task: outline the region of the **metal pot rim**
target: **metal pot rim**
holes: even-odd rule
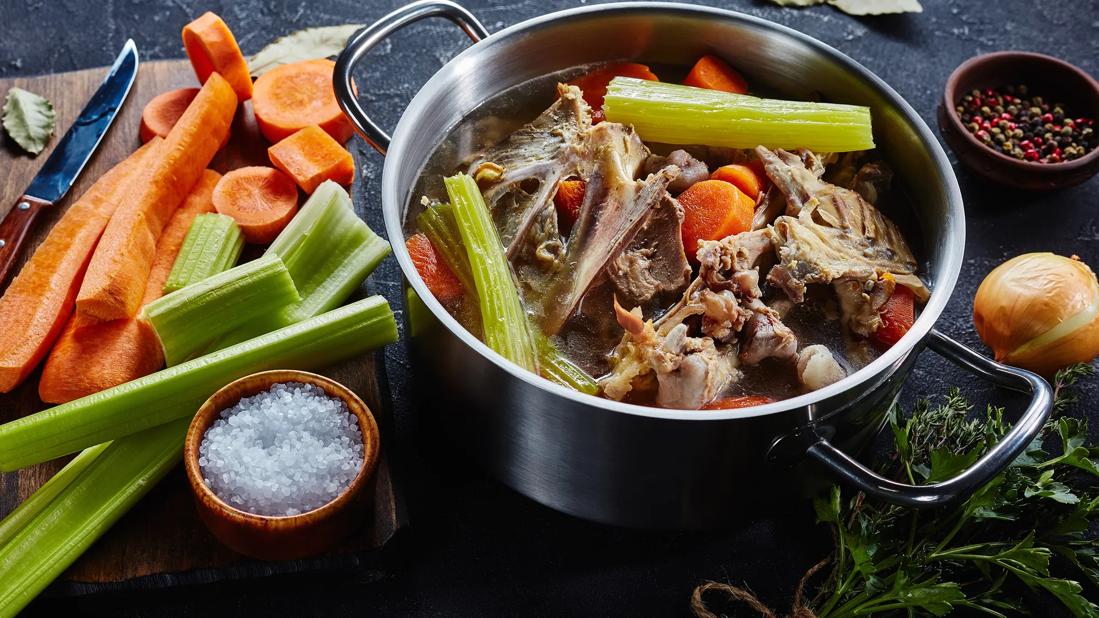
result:
[[[696,5],[661,2],[628,2],[614,4],[585,6],[551,13],[523,21],[491,35],[455,56],[430,78],[409,104],[395,129],[383,168],[382,183],[382,205],[387,234],[391,241],[404,238],[402,213],[406,188],[397,186],[397,170],[406,150],[407,137],[417,126],[416,118],[425,112],[432,94],[440,88],[454,67],[477,62],[478,55],[487,47],[507,44],[524,33],[555,22],[610,12],[630,13],[639,12],[707,17],[750,24],[796,40],[812,47],[868,82],[893,103],[919,135],[941,174],[949,198],[947,208],[955,213],[956,228],[946,232],[953,237],[946,247],[940,266],[942,273],[937,279],[930,298],[914,325],[901,340],[867,366],[838,382],[822,389],[770,404],[743,409],[698,411],[657,408],[626,403],[577,392],[549,381],[522,368],[498,354],[462,327],[430,293],[417,273],[403,242],[393,242],[393,252],[406,278],[419,297],[441,323],[465,344],[513,376],[533,386],[567,399],[613,412],[658,419],[694,421],[720,421],[769,415],[808,407],[874,379],[916,348],[926,336],[940,316],[956,284],[964,254],[965,222],[961,192],[947,156],[927,125],[911,106],[885,82],[853,59],[811,36],[768,20],[728,10]]]

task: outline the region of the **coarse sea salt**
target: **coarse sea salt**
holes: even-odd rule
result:
[[[293,382],[274,384],[269,390],[240,400],[236,405],[221,412],[220,417],[205,433],[199,448],[199,465],[205,482],[218,497],[235,508],[258,515],[291,516],[310,511],[329,503],[351,485],[364,463],[363,440],[358,421],[342,400],[329,396],[317,386]]]

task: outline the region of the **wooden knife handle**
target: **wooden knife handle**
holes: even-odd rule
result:
[[[29,196],[23,195],[16,202],[0,224],[0,291],[6,284],[11,270],[20,254],[24,244],[36,218],[43,208],[51,206],[50,202]]]

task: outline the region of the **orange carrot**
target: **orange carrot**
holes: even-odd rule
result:
[[[733,409],[750,407],[773,403],[775,400],[767,396],[761,395],[748,395],[744,396],[737,396],[718,399],[701,407],[702,410],[710,410]]]
[[[724,181],[734,185],[753,200],[758,200],[764,185],[763,179],[749,165],[731,164],[719,168],[711,174],[711,179]]]
[[[157,138],[145,145],[109,171],[68,208],[0,298],[0,392],[9,392],[23,381],[44,357],[59,335],[74,306],[74,301],[90,257],[114,210],[126,192],[131,181],[152,157],[151,150],[160,147],[161,140]]]
[[[436,299],[443,303],[454,301],[462,297],[464,290],[460,281],[450,269],[439,252],[427,237],[420,232],[406,239],[406,246],[416,270]]]
[[[204,84],[212,73],[217,72],[230,83],[240,102],[251,99],[253,91],[253,85],[249,69],[232,32],[219,16],[211,12],[207,12],[182,28],[182,37],[185,49],[199,82]]]
[[[585,100],[592,109],[593,122],[599,122],[603,120],[603,105],[608,85],[613,78],[618,76],[635,78],[654,81],[660,80],[646,65],[635,63],[617,63],[603,67],[571,81],[569,83],[580,88]]]
[[[553,199],[559,217],[565,228],[571,228],[578,218],[584,200],[586,189],[586,181],[578,180],[563,180],[559,184]]]
[[[188,192],[196,183],[220,146],[227,138],[237,105],[237,97],[227,81],[215,72],[210,78],[164,141],[110,220],[94,253],[77,297],[77,311],[101,320],[121,319],[135,315],[141,304],[142,296],[156,250],[156,242],[169,219]]]
[[[319,126],[340,143],[346,142],[352,134],[352,126],[341,110],[336,100],[333,87],[334,62],[326,59],[316,59],[279,66],[265,73],[255,81],[253,96],[253,111],[261,131],[266,138],[273,143],[277,143],[301,129],[314,124]]]
[[[915,297],[913,291],[902,285],[897,285],[892,294],[880,311],[881,325],[872,335],[871,340],[879,350],[887,350],[904,336],[915,322]]]
[[[719,180],[704,180],[693,185],[683,192],[677,198],[684,211],[682,226],[682,234],[685,249],[689,257],[694,258],[700,240],[718,240],[730,235],[751,230],[755,202],[732,184]]]
[[[705,55],[698,60],[684,81],[684,85],[739,94],[744,94],[748,92],[747,83],[739,73],[723,60],[713,55]]]
[[[161,93],[147,103],[142,113],[139,135],[142,142],[147,142],[155,136],[165,138],[195,97],[199,93],[199,88],[182,88]]]
[[[235,220],[247,242],[255,244],[266,244],[272,242],[297,212],[298,190],[293,180],[281,171],[264,166],[250,166],[230,171],[221,178],[214,190],[212,198],[216,211]]]
[[[324,180],[332,180],[344,186],[351,184],[354,178],[354,163],[351,154],[339,143],[317,125],[312,125],[298,131],[269,148],[268,155],[273,165],[293,178],[296,183],[307,193],[312,193]]]
[[[146,323],[134,317],[103,322],[74,313],[46,360],[39,384],[39,397],[43,402],[61,404],[142,377],[160,369],[164,365],[163,351],[153,329]],[[207,169],[167,225],[157,244],[157,253],[145,290],[143,305],[162,296],[163,285],[180,250],[187,232],[197,214],[214,211],[210,197],[221,174]]]

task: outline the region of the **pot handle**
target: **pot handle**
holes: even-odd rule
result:
[[[940,506],[970,495],[1014,461],[1034,439],[1050,415],[1053,402],[1052,388],[1043,378],[1029,371],[1000,364],[968,348],[936,330],[930,330],[926,345],[942,357],[980,377],[987,379],[997,385],[1031,394],[1030,402],[1020,418],[1002,440],[968,468],[953,478],[937,483],[919,486],[901,483],[882,477],[861,464],[822,437],[813,432],[806,436],[809,442],[807,455],[823,464],[842,479],[868,494],[894,504],[911,507],[923,508]]]
[[[460,27],[468,36],[475,43],[489,36],[488,31],[468,10],[449,0],[420,0],[394,10],[354,36],[337,58],[334,73],[334,87],[337,99],[344,112],[351,120],[358,133],[380,153],[384,156],[391,140],[390,136],[369,117],[356,98],[351,75],[353,68],[364,55],[394,32],[412,23],[428,17],[444,17]]]

